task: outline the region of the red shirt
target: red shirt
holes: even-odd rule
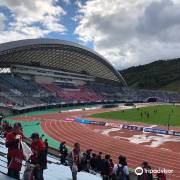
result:
[[[20,131],[17,133],[16,133],[13,131],[9,132],[6,136],[6,145],[8,148],[8,156],[10,157],[14,157],[17,152],[20,151],[22,152],[22,150],[20,146],[20,142],[19,144],[16,139],[16,135],[20,135],[21,136],[21,140],[22,140],[24,136],[23,135],[22,131]]]
[[[39,160],[38,158],[41,152],[45,150],[46,148],[45,143],[40,139],[39,138],[37,142],[32,142],[31,145],[31,149],[33,153],[33,156],[32,154],[31,158],[33,164],[37,164]]]
[[[20,141],[19,139],[19,143],[16,139],[16,135],[20,135],[22,140],[23,136],[23,132],[22,134],[21,130],[18,134],[13,131],[11,132],[9,132],[6,137],[6,145],[8,148],[8,157],[12,158],[11,159],[11,161],[8,168],[18,170],[16,171],[20,171],[22,166],[23,157],[23,152],[21,146]]]

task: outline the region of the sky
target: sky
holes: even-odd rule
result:
[[[130,67],[149,63],[161,59],[167,59],[180,57],[180,0],[0,0],[0,43],[22,39],[43,38],[50,38],[61,39],[76,42],[94,50],[106,58],[117,69],[124,69]]]

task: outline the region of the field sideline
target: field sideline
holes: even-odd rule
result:
[[[169,120],[170,127],[171,126],[173,126],[180,127],[180,106],[172,105],[157,105],[153,106],[138,108],[134,108],[132,109],[115,111],[102,113],[92,115],[91,117],[96,118],[100,118],[114,120],[123,120],[135,122],[141,122],[150,124],[163,125],[167,125]]]

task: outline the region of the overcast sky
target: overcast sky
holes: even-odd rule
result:
[[[31,38],[45,37],[68,40],[83,44],[88,47],[93,49],[102,55],[118,69],[123,69],[131,66],[149,63],[155,60],[180,57],[180,0],[97,0],[0,0],[0,43],[15,40]]]

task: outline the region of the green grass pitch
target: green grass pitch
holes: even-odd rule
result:
[[[150,124],[154,124],[159,125],[157,124],[163,125],[167,125],[169,120],[170,127],[171,126],[176,126],[180,127],[180,106],[170,105],[155,105],[157,106],[152,106],[134,109],[116,111],[108,112],[97,114],[92,115],[92,117],[97,118],[109,119],[114,120],[122,120],[147,123]]]

